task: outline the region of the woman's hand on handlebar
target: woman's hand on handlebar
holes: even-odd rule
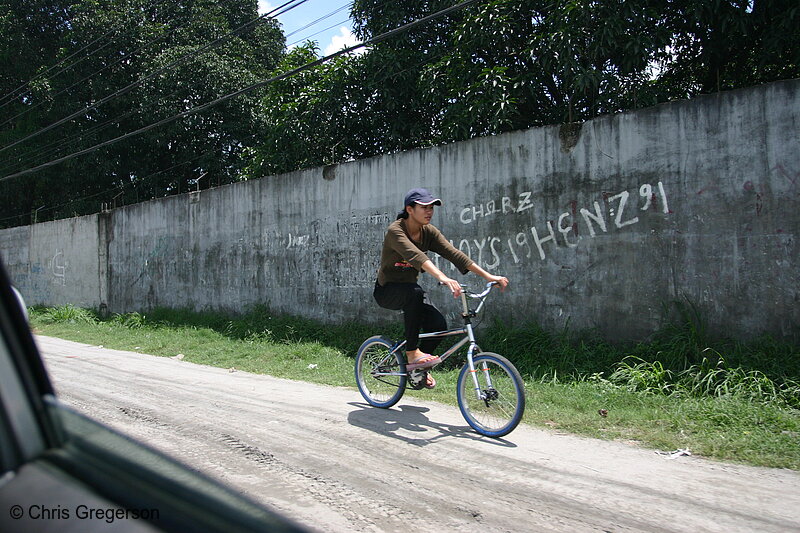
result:
[[[505,290],[509,283],[509,281],[506,277],[502,276],[490,275],[486,277],[487,281],[495,283],[501,287],[501,291]]]
[[[493,275],[488,272],[482,268],[476,263],[471,264],[468,268],[470,271],[484,278],[488,282],[495,283],[500,286],[503,292],[509,283],[509,281],[506,277]]]
[[[439,284],[447,287],[452,293],[455,298],[459,297],[462,292],[462,288],[459,282],[453,279],[444,276],[439,279]]]
[[[448,277],[429,260],[427,260],[422,264],[422,269],[436,278],[441,285],[447,286],[452,293],[454,297],[459,297],[463,291],[459,282]]]

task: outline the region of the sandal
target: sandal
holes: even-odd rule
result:
[[[427,389],[433,389],[436,385],[436,381],[432,374],[428,373],[427,372],[426,380],[424,386]]]
[[[407,363],[406,366],[407,371],[410,371],[418,369],[425,369],[433,367],[441,362],[441,358],[438,356],[429,355],[411,363]]]

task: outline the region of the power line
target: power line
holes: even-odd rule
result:
[[[345,20],[318,31],[314,33],[302,38],[295,41],[286,46],[292,46],[298,43],[309,40],[312,37],[336,27],[342,25],[350,19],[345,19]]]
[[[310,62],[301,66],[265,80],[256,83],[234,92],[149,125],[74,153],[20,172],[0,177],[0,182],[16,177],[29,174],[74,158],[138,135],[179,119],[198,113],[221,103],[277,81],[290,77],[304,71],[322,64],[334,58],[351,52],[357,49],[384,41],[398,34],[476,3],[482,0],[467,0],[379,35],[363,42]]]
[[[89,106],[66,117],[6,146],[0,148],[0,153],[14,146],[39,135],[88,112],[119,96],[123,95],[137,86],[186,60],[219,44],[224,40],[234,35],[239,31],[248,27],[260,20],[291,4],[295,4],[280,13],[283,13],[306,2],[308,0],[289,0],[271,11],[252,20],[246,23],[225,35],[215,40],[192,52],[185,54],[169,64],[142,78]]]
[[[47,157],[51,154],[57,153],[63,148],[76,143],[95,134],[97,134],[108,127],[118,125],[120,121],[142,111],[141,109],[133,109],[99,124],[97,124],[85,130],[80,131],[68,137],[60,139],[45,145],[33,148],[28,151],[18,155],[16,161],[8,158],[5,166],[0,172],[6,172],[13,166],[25,166],[25,158],[29,159]],[[164,98],[168,98],[183,90],[193,88],[194,86],[178,88]]]
[[[24,166],[25,159],[37,158],[46,154],[52,154],[56,153],[64,147],[77,142],[111,126],[117,125],[122,120],[138,113],[145,113],[159,103],[150,101],[147,108],[136,108],[132,109],[106,121],[101,124],[97,124],[85,130],[79,131],[69,136],[42,146],[36,146],[27,151],[16,156],[16,161],[11,157],[7,158],[6,163],[0,171],[0,173],[8,172],[12,166]],[[203,80],[196,80],[190,85],[182,87],[178,87],[168,94],[162,96],[161,99],[169,99],[180,93],[191,90],[199,85]]]
[[[156,171],[141,177],[137,177],[135,182],[124,183],[117,187],[115,187],[77,198],[74,198],[65,202],[52,206],[43,206],[36,210],[41,212],[43,213],[61,208],[78,202],[82,202],[87,200],[109,194],[115,191],[121,191],[123,194],[125,189],[130,186],[136,187],[154,177],[197,160],[215,151],[217,148],[211,148],[179,163],[174,164],[164,169]],[[0,223],[17,218],[21,220],[30,214],[28,212],[10,216],[0,219]],[[255,137],[259,134],[255,134],[247,137]]]
[[[70,59],[93,44],[115,32],[119,28],[125,24],[121,24],[111,29],[110,31],[86,45],[74,53],[41,72],[26,82],[3,97],[4,102],[0,105],[0,109],[10,104],[16,99],[21,97],[30,92],[30,88],[18,93],[20,90],[24,89],[38,79],[44,76],[59,65]],[[84,59],[89,57],[105,47],[112,42],[110,41],[97,48],[80,60],[60,70],[53,75],[56,76],[70,69]]]
[[[302,0],[301,2],[296,5],[290,6],[283,10],[275,14],[274,17],[277,17],[297,7],[303,3],[308,0]],[[277,10],[282,8],[292,2],[287,2],[287,3],[280,6],[274,10],[273,11],[273,12]],[[260,18],[261,18],[265,16],[270,16],[271,12],[266,14],[259,17]]]
[[[352,6],[352,2],[350,2],[341,6],[335,10],[321,17],[302,27],[297,29],[290,33],[285,35],[286,38],[296,34],[328,18],[350,6]]]
[[[68,138],[59,140],[46,145],[34,148],[24,153],[19,155],[17,161],[7,158],[5,167],[1,170],[4,172],[9,170],[14,167],[25,166],[24,159],[45,158],[57,153],[63,148],[72,144],[76,143],[82,139],[95,134],[116,123],[120,120],[134,114],[136,110],[132,110],[120,116],[80,132]]]
[[[41,147],[34,148],[16,157],[16,164],[10,161],[0,170],[0,174],[9,171],[11,166],[24,166],[23,161],[30,156],[35,157],[58,152],[61,147],[69,144],[101,129],[99,126],[94,126],[90,130],[77,133],[65,139],[60,140]],[[61,90],[49,98],[53,99],[75,87],[84,84],[101,72],[123,61],[127,60],[145,48],[164,38],[161,34],[127,54],[122,56],[115,61],[101,68],[79,81]],[[349,1],[333,11],[286,35],[286,37],[296,34],[315,25],[352,5]],[[0,123],[1,127],[47,103],[47,101],[41,101],[2,123]],[[106,121],[102,127],[104,128],[136,112],[130,111],[114,119]],[[202,14],[198,12],[196,15],[179,26],[170,31],[174,32],[190,24]],[[283,11],[273,16],[278,16],[296,6],[289,6]],[[177,89],[164,98],[169,98],[181,89]],[[331,28],[327,28],[309,36],[310,37]],[[48,150],[52,145],[57,147]],[[149,6],[155,6],[155,2]]]
[[[79,198],[75,198],[57,205],[51,206],[43,206],[37,210],[43,213],[61,208],[77,202],[82,202],[94,198],[109,194],[112,192],[122,190],[123,193],[126,187],[133,185],[137,185],[150,179],[151,178],[192,162],[214,151],[213,147],[185,161],[172,165],[168,168],[153,172],[147,175],[137,178],[136,183],[126,183],[114,188],[101,191],[85,196]],[[28,215],[28,213],[22,213],[0,219],[0,223],[17,218],[22,219]]]
[[[7,94],[0,99],[0,101],[4,101],[0,106],[1,108],[10,103],[15,99],[25,94],[27,91],[17,94],[20,90],[24,89],[32,83],[52,70],[75,56],[84,50],[113,33],[124,25],[124,23],[119,24],[100,37],[87,44],[72,54],[62,59],[53,65],[49,67]],[[78,62],[62,69],[59,73],[69,69]],[[106,44],[92,52],[92,54],[106,46]]]
[[[258,21],[269,16],[287,6],[292,5],[280,13],[281,14],[304,3],[309,0],[289,0],[277,8],[246,23],[225,35],[205,45],[198,49],[183,55],[171,63],[132,83],[110,95],[87,107],[53,123],[10,144],[0,148],[0,153],[25,141],[51,130],[60,125],[99,107],[105,103],[126,93],[145,82],[185,61],[186,60],[220,44],[225,40],[233,36],[238,32],[253,25]]]

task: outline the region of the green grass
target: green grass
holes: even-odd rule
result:
[[[586,334],[551,334],[533,325],[510,326],[497,323],[478,334],[481,347],[507,355],[518,367],[526,381],[527,405],[524,422],[537,426],[592,437],[617,440],[664,451],[688,448],[693,454],[724,461],[800,470],[800,359],[797,346],[764,337],[748,344],[707,340],[689,312],[687,321],[669,326],[647,342],[617,347]],[[93,311],[67,307],[31,309],[31,323],[37,333],[113,348],[165,356],[183,354],[186,361],[329,385],[354,387],[353,357],[362,340],[375,333],[375,327],[361,324],[326,326],[303,318],[272,315],[264,308],[237,317],[165,309],[119,315],[101,321]],[[406,391],[408,396],[455,405],[455,385],[460,362],[451,360],[435,372],[439,385],[432,391]],[[396,339],[401,333],[399,324],[382,332]]]

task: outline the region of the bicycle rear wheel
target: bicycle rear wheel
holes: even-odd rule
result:
[[[404,361],[401,360],[399,352],[391,353],[392,343],[388,340],[380,336],[375,336],[365,340],[358,351],[355,364],[355,375],[358,388],[365,400],[372,406],[383,408],[389,408],[398,402],[404,394],[407,380]]]
[[[480,434],[491,437],[501,437],[511,432],[519,423],[524,412],[525,402],[524,386],[520,375],[512,363],[504,357],[494,353],[484,352],[474,356],[475,375],[478,381],[477,391],[468,363],[461,369],[457,384],[457,399],[462,414],[471,427]]]

